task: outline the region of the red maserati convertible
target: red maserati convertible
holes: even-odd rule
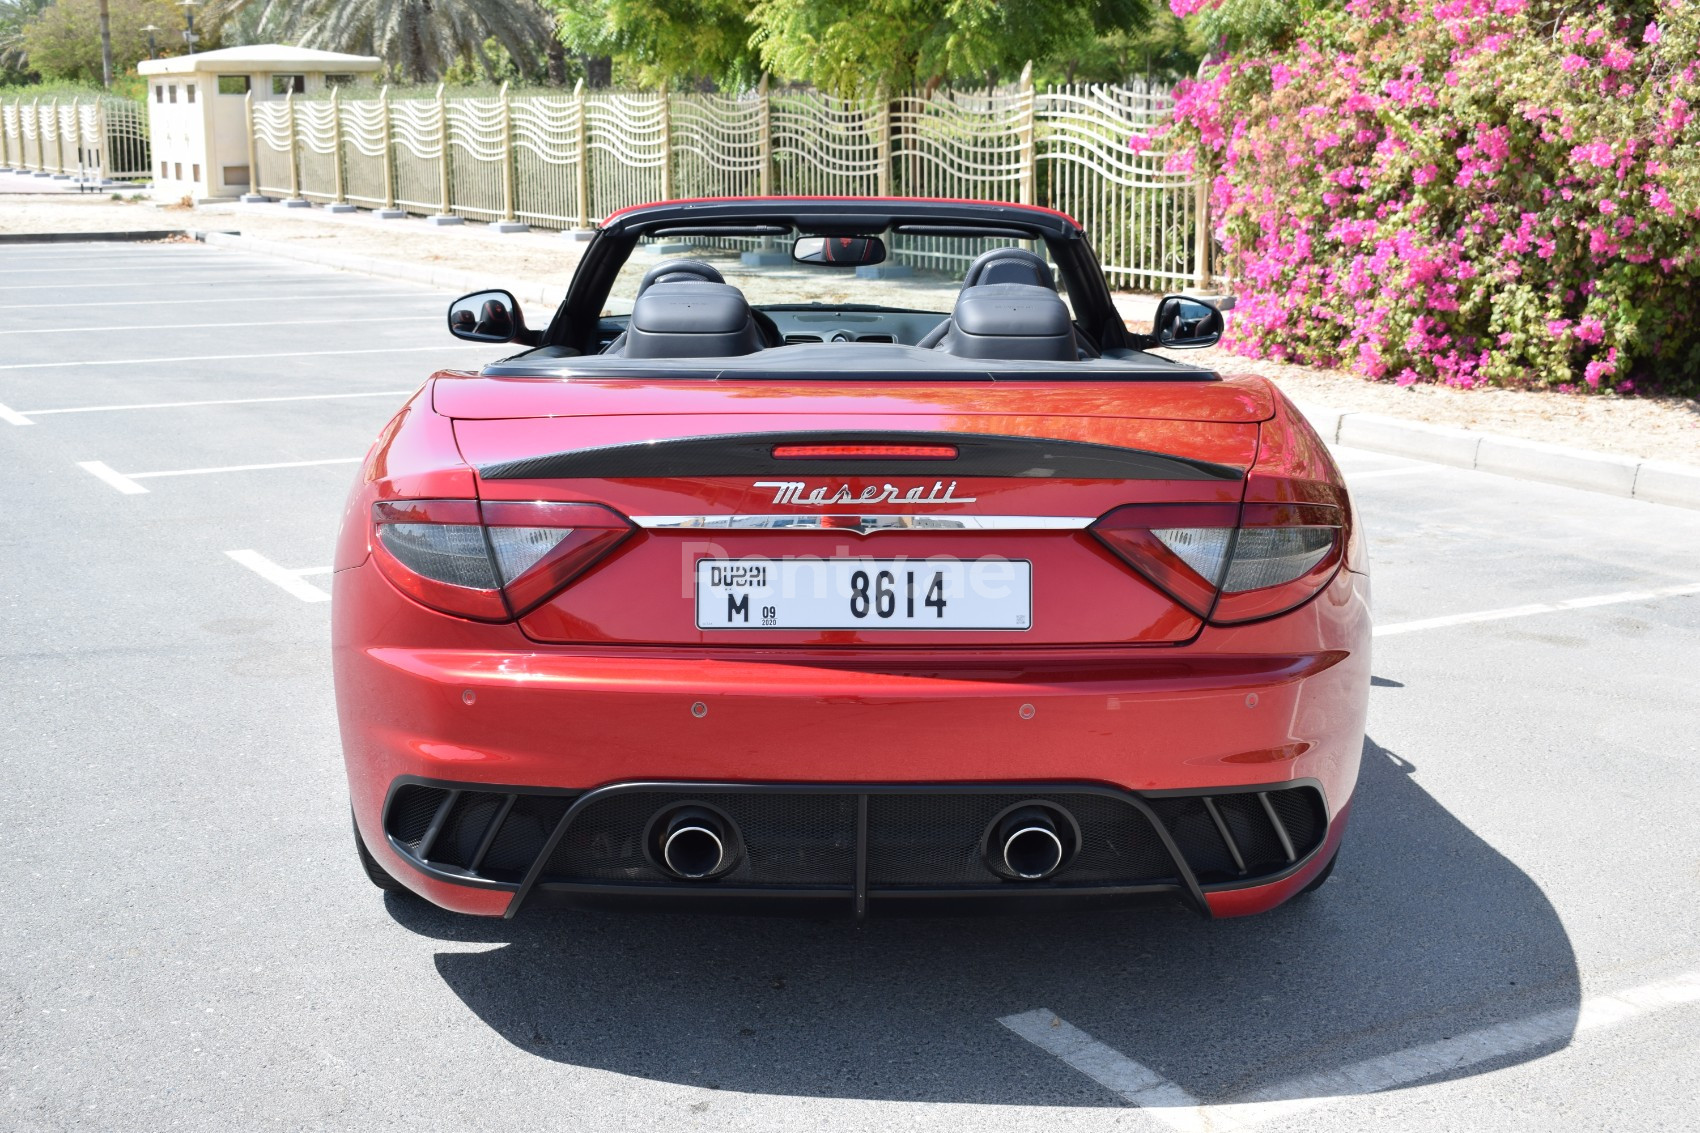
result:
[[[468,914],[505,915],[548,904],[781,905],[861,915],[920,906],[1107,904],[1166,895],[1216,917],[1259,912],[1323,882],[1339,850],[1357,776],[1369,681],[1368,568],[1342,476],[1309,424],[1269,382],[1180,365],[1148,349],[1210,345],[1223,329],[1219,310],[1187,297],[1164,298],[1150,334],[1129,331],[1079,224],[1046,208],[938,200],[761,198],[670,202],[628,209],[605,221],[547,326],[531,328],[511,293],[484,291],[452,304],[448,329],[463,340],[515,344],[520,351],[476,372],[438,371],[381,431],[352,489],[334,562],[335,679],[359,854],[373,882]]]

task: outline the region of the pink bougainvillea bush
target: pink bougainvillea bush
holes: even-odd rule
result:
[[[1258,57],[1229,57],[1178,91],[1173,134],[1188,146],[1181,156],[1213,176],[1213,213],[1239,299],[1228,344],[1244,354],[1343,367],[1402,384],[1423,381],[1700,393],[1700,0],[1586,6],[1504,0],[1355,0],[1300,27],[1291,44]],[[1192,11],[1209,0],[1174,0]]]

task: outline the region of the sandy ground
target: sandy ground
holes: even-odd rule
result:
[[[12,191],[0,203],[0,234],[143,230],[187,227],[232,230],[252,236],[413,263],[426,263],[525,279],[564,289],[585,245],[552,233],[496,234],[477,224],[437,228],[416,218],[381,222],[364,213],[333,217],[318,210],[285,210],[279,205],[157,206],[147,202]],[[1495,390],[1465,391],[1422,385],[1405,388],[1367,381],[1342,372],[1242,358],[1214,349],[1174,353],[1178,359],[1227,371],[1266,375],[1300,401],[1351,411],[1370,412],[1639,457],[1700,464],[1700,402],[1693,399],[1570,395],[1533,391]],[[1121,296],[1117,303],[1138,325],[1155,304],[1148,296]],[[0,182],[24,182],[14,175],[0,174]]]

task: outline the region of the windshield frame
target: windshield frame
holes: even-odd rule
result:
[[[542,343],[594,355],[602,312],[617,277],[644,235],[663,228],[745,228],[762,223],[783,224],[808,235],[836,235],[884,232],[903,224],[972,230],[990,227],[1024,232],[1028,239],[1041,240],[1071,300],[1077,325],[1104,350],[1134,346],[1111,299],[1108,284],[1079,225],[1064,214],[1034,206],[982,202],[889,198],[801,198],[769,197],[680,201],[633,207],[611,215],[590,242]]]

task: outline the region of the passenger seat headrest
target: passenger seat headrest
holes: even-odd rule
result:
[[[1046,288],[1054,292],[1058,290],[1050,266],[1038,254],[1019,248],[1001,248],[982,253],[969,267],[962,283],[963,289],[992,284],[1020,284]]]
[[[960,293],[946,333],[935,348],[960,358],[1062,361],[1078,361],[1079,351],[1068,308],[1056,291],[1039,286],[1007,283],[967,287]]]
[[[629,358],[678,358],[725,357],[751,354],[762,348],[762,338],[746,299],[737,288],[720,282],[669,282],[639,295],[633,306],[622,354]]]
[[[706,262],[687,259],[670,259],[657,264],[643,275],[636,293],[640,296],[653,285],[661,283],[724,283],[724,277],[720,271]]]

